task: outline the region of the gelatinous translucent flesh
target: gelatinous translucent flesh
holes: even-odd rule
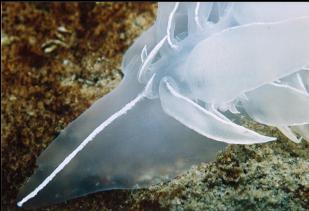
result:
[[[261,123],[274,126],[298,125],[309,124],[309,94],[286,85],[272,84],[268,84],[252,91],[246,93],[248,100],[242,100],[242,104],[247,112],[252,118]]]
[[[205,102],[218,104],[233,100],[243,92],[248,91],[297,71],[308,64],[309,60],[309,17],[304,18],[298,18],[281,22],[260,24],[256,23],[230,28],[207,38],[196,46],[190,54],[185,65],[183,78],[192,88],[194,94]]]
[[[18,197],[19,205],[33,208],[63,201],[103,190],[145,187],[173,177],[186,170],[193,164],[214,159],[217,152],[225,147],[226,143],[241,144],[262,143],[276,139],[261,135],[234,123],[221,113],[217,109],[227,110],[238,113],[233,100],[238,100],[252,118],[262,123],[277,126],[287,137],[298,143],[301,137],[309,141],[308,115],[309,67],[309,31],[308,4],[302,3],[260,3],[209,3],[187,2],[171,3],[159,3],[158,16],[155,24],[139,37],[124,55],[122,66],[125,78],[113,92],[100,99],[65,129],[40,156],[37,161],[38,168],[34,174],[21,189]],[[192,100],[198,100],[206,106],[202,107]],[[145,84],[151,92],[144,94]]]
[[[209,138],[227,143],[236,144],[245,144],[262,143],[270,141],[275,140],[275,138],[263,136],[255,132],[233,123],[231,121],[227,121],[214,113],[211,112],[204,109],[200,106],[176,91],[168,80],[169,79],[163,79],[160,88],[160,97],[162,106],[165,112],[176,119],[183,124],[195,131]]]
[[[159,100],[150,100],[145,98],[137,102],[133,108],[110,124],[90,142],[34,197],[25,202],[23,206],[33,208],[59,202],[103,190],[145,187],[173,177],[188,169],[193,164],[214,159],[217,152],[224,148],[226,144],[209,140],[186,127],[164,113]],[[113,92],[99,100],[66,128],[38,159],[37,163],[39,167],[35,173],[19,192],[18,202],[39,186],[80,143],[101,123],[123,106],[142,90],[135,80],[125,78],[124,82]]]

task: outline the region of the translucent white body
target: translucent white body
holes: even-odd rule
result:
[[[158,16],[154,25],[140,36],[128,50],[123,59],[122,68],[125,76],[120,86],[111,93],[99,100],[66,128],[38,159],[39,168],[20,191],[18,205],[33,207],[59,202],[102,190],[145,187],[159,182],[161,178],[169,179],[186,170],[193,164],[213,159],[217,151],[224,148],[227,144],[251,144],[272,141],[277,138],[264,136],[235,123],[225,116],[226,112],[237,114],[242,109],[257,122],[277,127],[292,141],[298,142],[302,139],[309,140],[309,3],[220,3],[176,2],[174,3],[159,3]]]

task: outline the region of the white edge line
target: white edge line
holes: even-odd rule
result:
[[[173,18],[175,13],[178,8],[179,4],[179,2],[176,2],[176,3],[172,11],[169,16],[167,28],[167,36],[168,42],[171,47],[175,49],[177,49],[178,46],[174,44],[173,43],[171,40],[171,27]]]
[[[73,159],[89,142],[93,141],[96,136],[97,135],[105,128],[109,125],[115,120],[119,117],[123,115],[128,111],[133,108],[136,103],[145,97],[145,90],[141,93],[117,112],[115,113],[102,123],[90,133],[86,139],[82,141],[82,143],[72,152],[66,157],[50,175],[38,186],[30,193],[20,201],[16,204],[20,207],[22,207],[25,202],[34,197],[51,181],[52,181],[55,176]],[[149,85],[147,83],[146,89],[148,89]]]

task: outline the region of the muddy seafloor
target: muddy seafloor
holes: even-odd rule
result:
[[[157,6],[153,3],[12,3],[2,3],[1,60],[1,80],[2,84],[1,99],[1,156],[2,170],[1,209],[6,210],[23,210],[16,207],[16,196],[19,188],[34,171],[36,158],[68,123],[77,117],[96,100],[115,88],[121,79],[120,63],[124,52],[132,43],[135,38],[153,23]],[[93,194],[56,205],[37,210],[263,210],[309,210],[309,143],[294,144],[273,128],[248,123],[247,127],[253,127],[262,133],[278,137],[278,141],[261,145],[241,146],[230,146],[223,152],[219,153],[215,161],[194,166],[191,170],[168,183],[151,187],[146,190],[120,191],[110,191]]]

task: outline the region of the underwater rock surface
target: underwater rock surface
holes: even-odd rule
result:
[[[155,5],[127,3],[79,4],[42,4],[5,3],[3,9],[5,13],[3,21],[5,37],[1,43],[3,53],[2,60],[3,72],[2,109],[1,120],[3,124],[1,148],[2,154],[2,209],[9,210],[15,209],[17,190],[26,178],[32,174],[36,157],[69,122],[75,118],[94,101],[114,88],[121,78],[118,70],[123,53],[136,37],[152,23],[154,17]],[[277,142],[263,145],[241,146],[232,146],[218,156],[215,162],[194,167],[186,174],[166,184],[155,186],[149,190],[123,191],[115,191],[95,194],[59,205],[47,207],[51,210],[102,209],[188,209],[201,210],[214,208],[234,210],[242,208],[253,209],[308,209],[309,183],[308,143],[295,144],[290,142],[275,129],[251,123],[247,126],[271,136],[281,137]],[[59,42],[47,42],[54,39],[61,40],[65,45],[58,45]],[[112,18],[125,20],[124,23],[115,23]],[[102,9],[107,12],[102,14]]]

